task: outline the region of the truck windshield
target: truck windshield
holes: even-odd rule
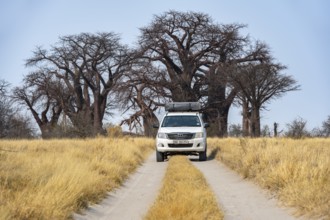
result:
[[[201,125],[201,123],[198,117],[193,115],[189,116],[185,115],[187,116],[166,116],[163,121],[162,126],[163,127],[200,127]]]

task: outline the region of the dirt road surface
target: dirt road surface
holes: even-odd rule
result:
[[[256,220],[260,219],[275,220],[283,220],[298,219],[289,214],[290,210],[279,207],[276,200],[269,197],[258,187],[252,183],[242,179],[241,177],[219,162],[214,159],[210,159],[204,162],[200,162],[195,158],[191,158],[194,165],[203,173],[211,188],[214,192],[221,208],[225,213],[225,220]],[[132,220],[137,220],[142,219],[156,198],[162,184],[162,180],[165,174],[168,162],[156,163],[154,152],[141,167],[125,183],[121,188],[110,194],[104,201],[97,205],[90,207],[80,215],[74,213],[74,219],[79,220],[93,219]]]
[[[74,213],[74,220],[81,220],[137,220],[142,219],[147,212],[149,208],[156,198],[159,191],[162,185],[162,181],[167,167],[167,162],[163,163],[157,163],[155,159],[155,153],[152,153],[146,161],[124,184],[124,185],[114,192],[109,193],[108,197],[99,204],[89,208],[80,215]]]
[[[298,219],[289,214],[292,210],[282,208],[277,205],[278,203],[276,199],[272,198],[263,191],[257,186],[251,182],[244,180],[237,174],[216,160],[209,160],[205,162],[192,162],[203,174],[214,193],[220,206],[225,213],[225,220],[266,220],[289,220]]]

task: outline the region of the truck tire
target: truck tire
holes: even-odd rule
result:
[[[164,160],[164,153],[160,152],[156,150],[156,161],[159,162],[163,162]]]
[[[205,148],[205,151],[199,153],[199,161],[206,161],[207,159],[207,151]]]

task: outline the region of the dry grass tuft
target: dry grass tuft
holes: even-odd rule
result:
[[[301,140],[283,139],[232,139],[234,138],[223,139],[209,138],[208,143],[211,151],[218,152],[216,157],[233,169],[239,172],[243,177],[252,179],[263,187],[268,189],[275,193],[284,204],[299,209],[297,214],[330,219],[330,139],[305,139]]]
[[[218,220],[223,219],[223,215],[219,209],[217,202],[206,181],[202,173],[193,166],[187,157],[180,156],[170,157],[169,165],[163,182],[163,186],[159,195],[156,201],[149,211],[145,219],[149,220],[160,219],[192,219],[190,220],[213,219]]]
[[[72,213],[77,211],[85,207],[90,203],[94,203],[101,200],[105,196],[107,191],[111,191],[115,187],[119,186],[123,181],[146,157],[154,146],[154,142],[152,139],[140,138],[123,138],[119,139],[101,138],[94,139],[46,140],[0,140],[0,219],[65,219],[70,218]]]

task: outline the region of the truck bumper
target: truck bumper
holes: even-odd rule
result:
[[[159,139],[159,137],[156,141],[156,147],[157,151],[162,152],[201,152],[205,151],[206,147],[206,141],[202,138],[198,138],[186,140],[179,140],[163,139]]]

